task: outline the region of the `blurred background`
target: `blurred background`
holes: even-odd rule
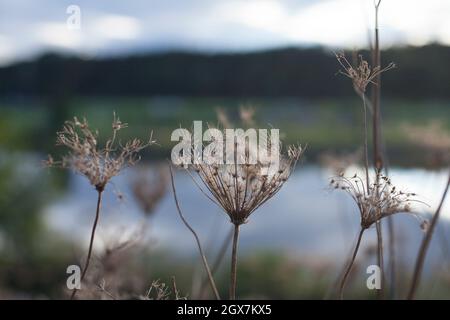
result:
[[[123,141],[132,137],[146,138],[151,130],[158,144],[145,151],[139,166],[123,172],[108,185],[95,246],[94,263],[89,277],[92,288],[86,298],[133,298],[145,296],[150,287],[150,296],[175,276],[180,294],[189,298],[211,298],[193,238],[178,218],[170,189],[166,160],[174,144],[169,136],[176,127],[190,128],[194,120],[215,123],[222,118],[239,128],[243,117],[251,118],[257,128],[279,128],[284,142],[308,144],[308,149],[292,177],[276,197],[251,216],[250,222],[242,227],[238,278],[238,296],[242,298],[332,298],[336,280],[353,246],[359,228],[359,214],[349,196],[329,189],[328,179],[344,169],[351,175],[361,171],[362,105],[352,90],[351,81],[341,74],[334,53],[346,49],[349,59],[356,50],[370,60],[374,11],[372,0],[219,0],[49,1],[0,0],[0,298],[53,299],[67,298],[66,267],[84,260],[97,197],[87,180],[68,171],[44,168],[40,162],[49,154],[60,155],[63,151],[55,147],[56,132],[73,116],[85,116],[104,142],[110,135],[113,112],[130,125],[120,133]],[[382,109],[385,151],[393,183],[405,191],[416,192],[427,205],[415,208],[426,218],[436,209],[446,183],[450,144],[450,1],[397,0],[381,2],[380,20],[383,66],[394,61],[398,68],[383,74]],[[228,291],[229,249],[224,256],[230,227],[227,216],[212,204],[195,186],[187,173],[177,170],[175,180],[182,209],[199,234],[211,263],[217,266],[216,279],[223,295]],[[442,210],[442,219],[432,244],[419,297],[450,299],[450,198]],[[413,216],[395,216],[395,264],[388,276],[393,286],[389,292],[391,298],[403,298],[423,233]],[[376,294],[365,287],[366,267],[375,262],[375,230],[368,230],[347,295],[356,298],[374,298]]]

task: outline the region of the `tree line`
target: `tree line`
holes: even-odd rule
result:
[[[91,59],[50,53],[42,55],[31,61],[17,63],[0,69],[0,95],[5,96],[40,96],[44,97],[61,96],[143,96],[166,95],[189,96],[256,97],[271,97],[286,96],[307,98],[352,96],[352,92],[342,75],[338,75],[339,67],[332,50],[319,47],[312,48],[287,48],[245,53],[222,53],[212,54],[193,52],[175,52],[140,54],[128,56]],[[450,47],[435,44],[421,47],[388,48],[383,54],[383,64],[394,62],[400,70],[386,73],[383,77],[383,93],[387,96],[403,98],[450,98]],[[361,52],[368,60],[369,52]],[[349,52],[347,56],[351,59],[353,53]]]

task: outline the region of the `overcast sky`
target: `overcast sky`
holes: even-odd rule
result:
[[[97,0],[38,0],[0,0],[0,66],[22,59],[50,50],[75,52],[89,57],[101,55],[119,54],[176,48],[183,49],[216,51],[233,50],[250,50],[286,46],[295,46],[316,44],[351,48],[365,46],[368,41],[368,29],[373,26],[373,0]],[[450,45],[450,0],[383,0],[380,12],[380,23],[382,30],[382,40],[385,45],[400,44],[422,45],[433,41]],[[81,11],[81,27],[77,31],[67,28],[67,6],[78,5]]]

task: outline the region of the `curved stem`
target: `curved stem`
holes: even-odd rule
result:
[[[342,301],[343,299],[343,292],[349,275],[352,268],[359,249],[362,237],[365,230],[366,229],[362,228],[361,229],[359,233],[354,251],[351,259],[344,274],[340,284],[339,293],[339,297]]]
[[[169,169],[170,169],[172,189],[177,210],[178,213],[181,219],[184,224],[193,235],[196,241],[198,249],[210,283],[212,289],[216,299],[220,301],[220,296],[216,286],[210,269],[200,241],[198,236],[194,229],[190,225],[182,213],[178,200],[175,187],[172,169],[171,165],[169,163]]]
[[[214,277],[215,272],[216,273],[220,266],[226,253],[229,246],[234,233],[232,229],[226,236],[222,244],[214,262],[211,269],[211,272]],[[208,283],[208,279],[206,278],[203,282],[201,288],[199,297],[201,298],[204,296],[204,292],[206,287]]]
[[[90,263],[95,235],[100,213],[101,205],[102,198],[103,188],[97,188],[98,196],[97,200],[96,213],[94,221],[92,228],[89,247],[87,256],[84,268],[81,277],[80,282],[82,282],[83,281],[85,277]],[[74,289],[71,296],[72,301],[75,297],[78,290]]]
[[[235,300],[236,298],[237,273],[237,252],[239,233],[239,225],[235,223],[234,227],[233,244],[232,249],[231,270],[230,291],[230,300]]]
[[[427,251],[432,238],[433,233],[438,221],[440,214],[440,212],[449,189],[450,183],[450,173],[442,198],[436,211],[431,221],[430,226],[423,239],[416,262],[415,267],[414,273],[412,281],[410,290],[407,297],[408,300],[414,299],[417,288],[419,284]]]

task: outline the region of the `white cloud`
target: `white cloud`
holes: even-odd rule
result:
[[[66,49],[76,49],[81,45],[82,41],[82,37],[81,33],[77,30],[70,30],[65,23],[45,22],[37,25],[36,28],[36,38],[40,43],[41,45],[58,47]]]
[[[334,0],[336,1],[322,2],[293,14],[289,17],[287,27],[285,31],[291,40],[299,43],[303,42],[334,46],[340,46],[344,44],[355,46],[360,46],[367,43],[367,31],[368,27],[363,4],[361,1],[349,0]]]
[[[140,24],[139,20],[133,17],[128,16],[107,14],[95,19],[92,26],[92,32],[98,34],[99,36],[111,39],[126,40],[130,40],[135,39],[139,36],[140,30]]]
[[[136,0],[132,2],[112,1],[108,4],[83,0],[79,0],[82,16],[82,27],[78,33],[66,29],[66,3],[42,0],[43,5],[33,6],[26,12],[12,0],[2,0],[12,2],[3,13],[9,18],[0,22],[0,31],[7,44],[0,48],[0,58],[4,60],[31,54],[50,47],[61,48],[85,54],[107,54],[113,52],[128,52],[133,50],[158,49],[169,46],[213,50],[246,50],[289,45],[314,44],[333,46],[359,47],[367,44],[369,31],[373,26],[373,0],[317,0],[313,1],[287,0],[187,0],[180,2],[173,0]],[[381,36],[383,45],[402,44],[424,44],[434,41],[450,44],[450,1],[436,0],[383,0],[380,9]]]
[[[246,2],[238,1],[229,1],[221,3],[214,8],[213,15],[219,19],[219,21],[239,23],[250,27],[270,31],[278,28],[286,16],[285,8],[280,1],[270,0],[251,0]]]
[[[450,19],[450,1],[432,0],[425,1],[415,0],[397,0],[395,1],[384,1],[382,4],[383,6],[380,12],[380,21],[386,28],[390,28],[397,31],[401,35],[398,41],[416,45],[422,45],[434,41],[440,40],[445,37],[445,31],[444,26]]]
[[[291,9],[282,1],[267,0],[257,1],[253,0],[248,2],[234,1],[217,6],[219,21],[223,20],[254,28],[255,31],[264,31],[276,35],[290,44],[311,43],[334,46],[366,46],[369,40],[368,31],[373,28],[374,20],[374,9],[372,0],[339,0],[317,1],[308,6],[295,9]],[[450,1],[430,0],[426,2],[418,0],[397,0],[395,1],[383,1],[380,7],[380,23],[384,44],[391,45],[397,42],[418,45],[422,45],[435,40],[439,40],[448,43],[450,39],[448,24],[450,20]]]
[[[440,26],[439,38],[438,40],[445,44],[450,46],[450,19],[448,19]]]
[[[15,52],[13,42],[7,37],[0,34],[0,66],[3,65],[7,64],[12,61],[11,60]]]

